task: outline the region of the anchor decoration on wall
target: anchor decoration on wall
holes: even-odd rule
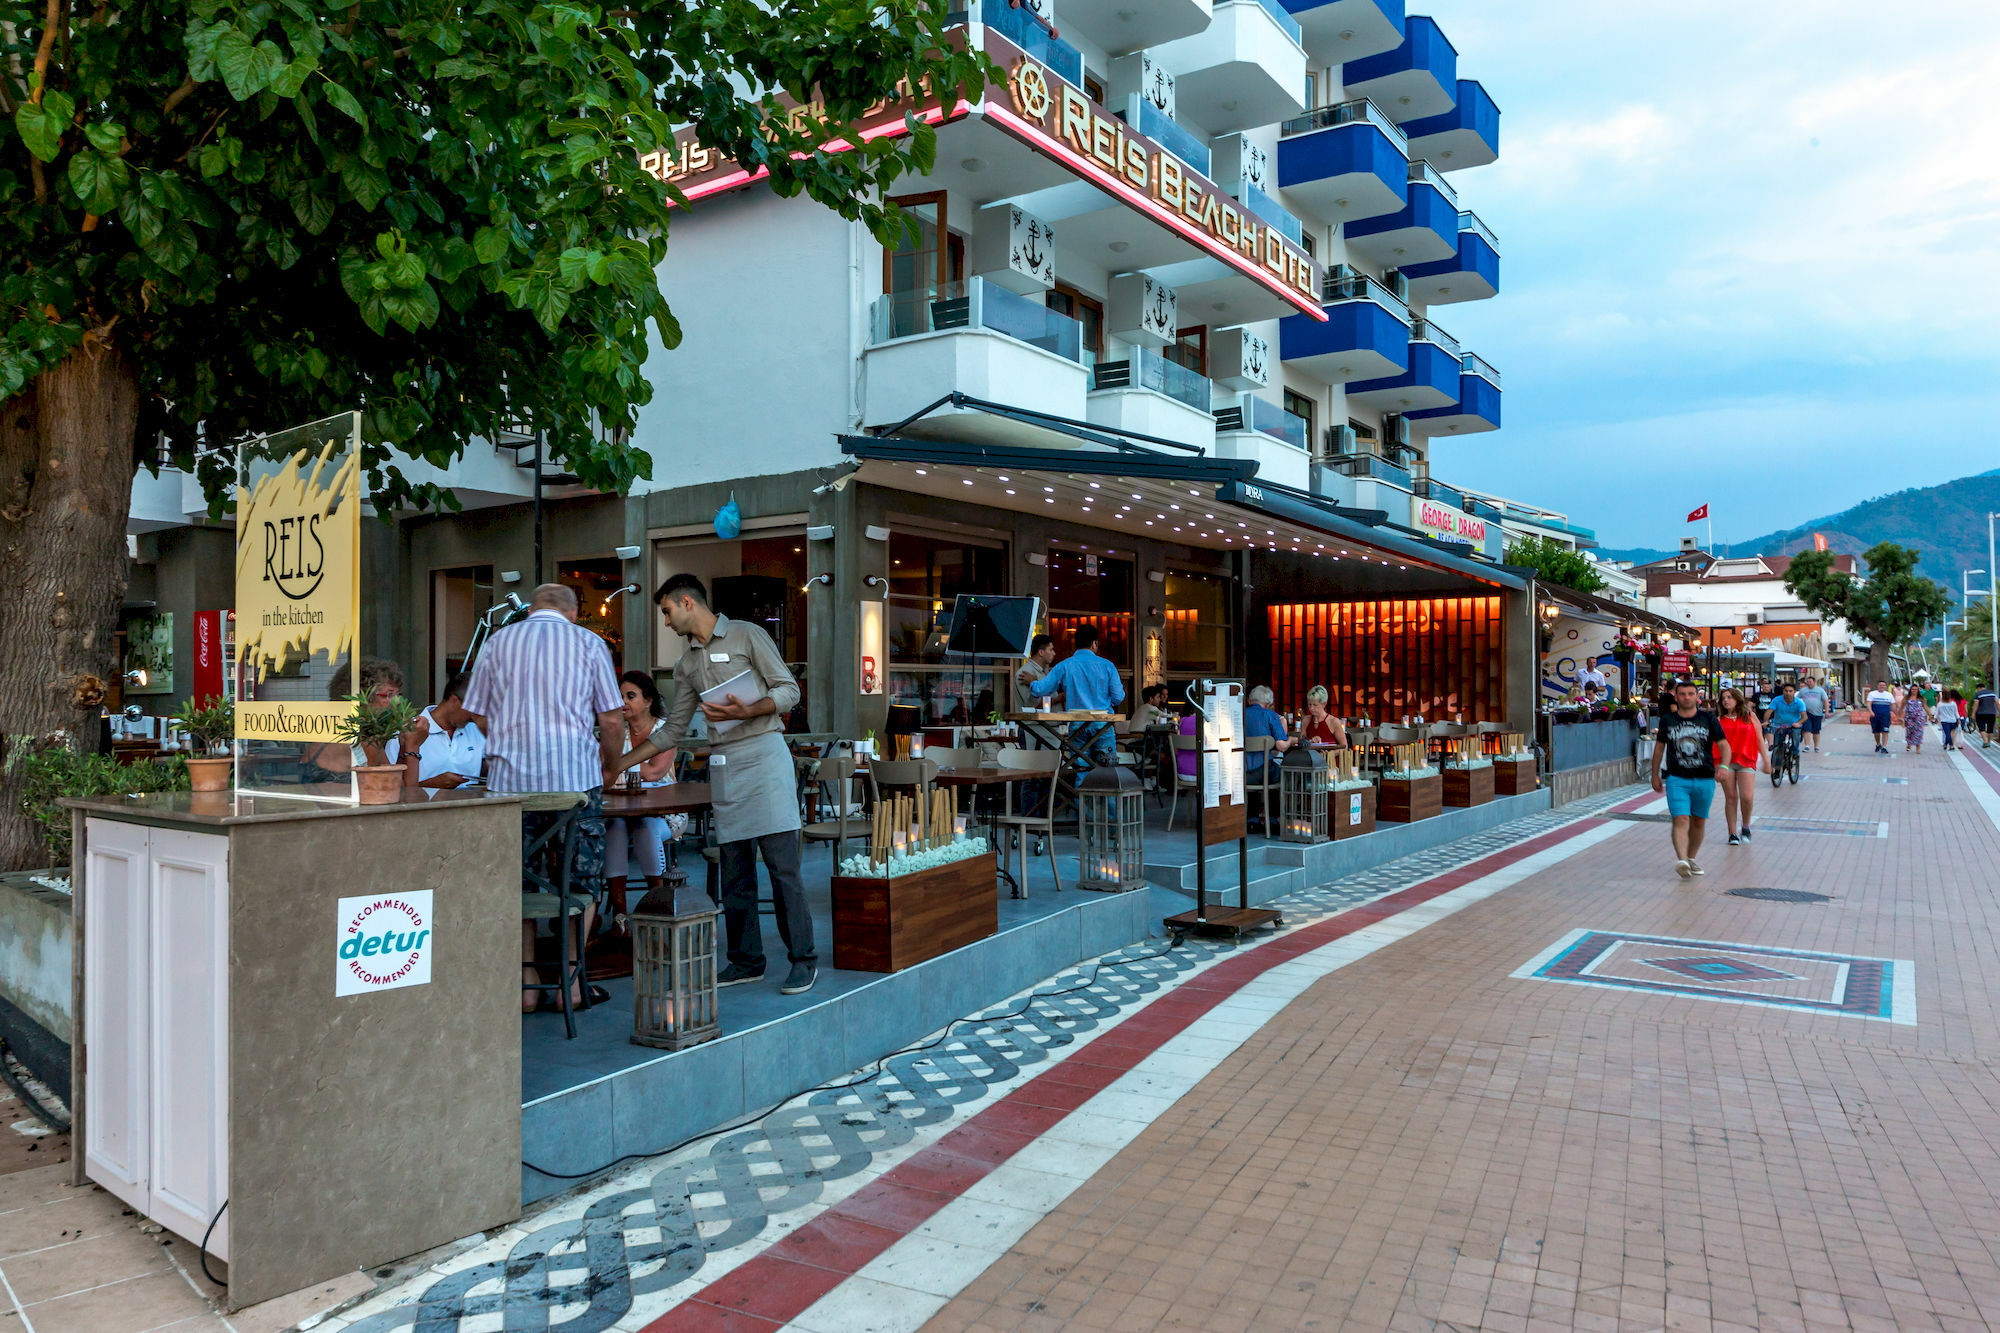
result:
[[[1267,365],[1268,345],[1266,339],[1246,333],[1244,337],[1243,362],[1245,375],[1260,384],[1268,383]]]
[[[1163,113],[1172,117],[1175,105],[1175,81],[1171,73],[1147,56],[1142,56],[1141,80],[1142,90],[1141,95]]]
[[[1052,226],[1015,206],[1010,213],[1010,233],[1012,240],[1010,251],[1010,266],[1016,271],[1033,278],[1044,285],[1054,285],[1053,256],[1055,241]]]
[[[1242,177],[1245,182],[1261,190],[1267,189],[1267,178],[1268,156],[1264,150],[1253,144],[1244,141],[1242,148]]]
[[[1141,310],[1142,325],[1147,331],[1169,340],[1174,337],[1177,324],[1177,295],[1172,289],[1148,276],[1145,282],[1145,300]]]

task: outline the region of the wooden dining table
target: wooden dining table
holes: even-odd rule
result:
[[[704,829],[712,807],[711,786],[706,782],[678,782],[670,784],[635,789],[620,787],[606,788],[602,794],[605,818],[642,818],[686,814]],[[711,899],[719,902],[719,862],[705,857],[705,887]]]

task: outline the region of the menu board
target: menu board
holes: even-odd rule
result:
[[[1204,716],[1200,762],[1202,800],[1205,808],[1217,808],[1223,795],[1229,795],[1232,804],[1241,808],[1246,802],[1243,743],[1244,733],[1244,686],[1241,680],[1204,680],[1198,683],[1193,697]]]

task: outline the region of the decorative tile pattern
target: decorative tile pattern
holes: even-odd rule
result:
[[[1916,1023],[1912,962],[1820,953],[1763,946],[1582,929],[1573,931],[1511,975],[1516,978],[1594,985],[1680,997],[1772,1006],[1795,1011],[1854,1016],[1905,1025]]]

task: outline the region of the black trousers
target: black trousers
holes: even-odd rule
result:
[[[801,873],[801,835],[797,830],[721,844],[719,865],[728,961],[746,969],[762,971],[765,961],[758,905],[757,856],[760,850],[773,887],[777,910],[777,928],[792,963],[816,964],[814,926],[806,900]]]

